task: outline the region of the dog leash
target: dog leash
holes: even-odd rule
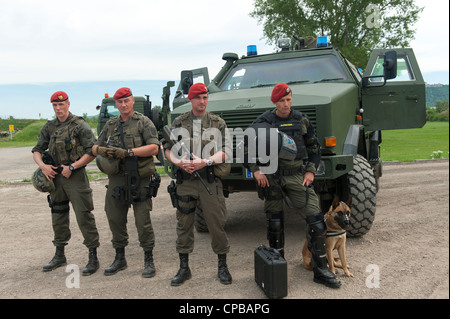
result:
[[[283,199],[284,203],[291,209],[296,209],[301,210],[305,208],[308,204],[309,198],[309,191],[314,187],[313,183],[308,186],[306,186],[305,203],[302,207],[299,207],[291,206],[289,201],[286,199],[288,198],[283,189],[282,188]]]

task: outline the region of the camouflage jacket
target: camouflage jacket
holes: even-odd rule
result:
[[[108,120],[98,138],[97,145],[103,146],[110,145],[127,149],[135,148],[147,145],[154,144],[159,145],[159,142],[156,128],[152,121],[149,118],[138,112],[134,111],[130,118],[123,122],[120,115]],[[138,160],[139,172],[141,177],[150,176],[155,170],[153,156],[148,157],[140,157]]]
[[[193,115],[192,110],[177,117],[172,123],[172,130],[183,127],[182,128],[186,129],[189,134],[190,142],[190,149],[192,153],[201,158],[202,152],[209,143],[214,143],[214,146],[208,147],[211,151],[209,155],[210,156],[219,151],[222,151],[228,154],[232,154],[231,146],[226,143],[230,141],[225,121],[218,116],[210,112],[206,112],[204,116],[198,118]],[[208,128],[216,128],[221,136],[215,136],[205,133]],[[174,144],[168,141],[164,146],[165,149],[171,149]],[[201,121],[197,124],[193,122],[197,120]],[[198,146],[202,149],[199,150],[194,146]]]
[[[83,118],[69,113],[69,115],[65,122],[60,122],[57,118],[49,121],[45,124],[40,133],[37,144],[33,147],[32,152],[44,153],[47,149],[57,165],[73,163],[85,154],[93,155],[92,152],[92,147],[96,140],[91,128],[90,127]]]

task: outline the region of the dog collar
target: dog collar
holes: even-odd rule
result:
[[[344,231],[340,232],[327,232],[326,237],[333,237],[342,235],[346,233],[345,229]]]

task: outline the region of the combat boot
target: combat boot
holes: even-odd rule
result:
[[[111,266],[105,269],[104,274],[105,275],[107,276],[116,274],[119,271],[123,270],[127,268],[127,262],[125,258],[125,255],[124,248],[116,248],[116,254],[115,259],[111,265]]]
[[[172,280],[171,283],[172,286],[179,286],[185,282],[187,280],[191,279],[191,272],[189,267],[188,264],[189,255],[187,254],[181,254],[180,252],[179,256],[180,260],[180,268],[175,276]]]
[[[88,263],[84,269],[82,271],[82,275],[84,276],[88,276],[95,273],[99,268],[99,262],[97,256],[97,249],[95,248],[89,248],[89,256]]]
[[[312,254],[312,259],[314,278],[313,277],[314,282],[319,283],[331,288],[338,288],[341,286],[341,282],[337,279],[335,274],[329,270],[327,266],[326,249],[325,243],[326,239],[326,226],[323,220],[323,214],[320,213],[307,217],[308,231],[311,239],[308,243],[308,247]]]
[[[226,261],[226,254],[219,254],[218,257],[218,276],[219,278],[221,283],[227,285],[232,283],[232,277],[230,273],[229,272]]]
[[[154,266],[152,250],[148,250],[150,251],[145,251],[144,260],[144,271],[141,275],[145,278],[150,278],[155,276],[155,266]]]
[[[46,272],[51,271],[61,266],[63,266],[67,264],[67,262],[64,251],[64,246],[57,246],[56,249],[55,255],[49,263],[43,266],[43,271]]]

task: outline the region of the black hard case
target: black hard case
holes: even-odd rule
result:
[[[259,287],[260,286],[267,296],[267,297],[275,299],[287,296],[287,262],[275,248],[268,248],[262,245],[255,249],[254,255],[255,263],[255,280]]]

